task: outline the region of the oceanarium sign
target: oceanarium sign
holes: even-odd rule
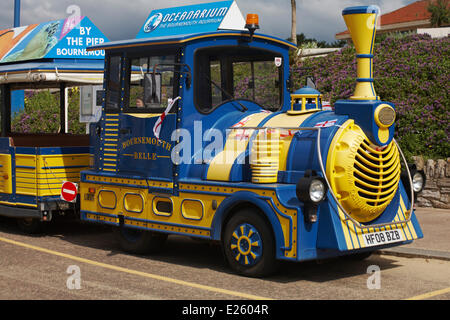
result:
[[[217,2],[156,10],[152,11],[137,36],[137,38],[159,37],[209,32],[213,32],[219,30],[244,30],[245,21],[235,1],[222,1]]]

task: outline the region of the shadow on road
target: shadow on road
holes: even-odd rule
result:
[[[189,237],[170,235],[161,253],[143,256],[124,253],[113,237],[110,227],[102,225],[84,223],[78,220],[56,219],[50,223],[46,224],[44,232],[38,235],[28,235],[34,238],[57,238],[75,245],[107,251],[107,256],[123,255],[137,257],[144,260],[148,263],[155,261],[201,269],[207,269],[226,274],[235,274],[227,266],[219,244],[201,240],[196,240]],[[367,274],[367,268],[371,265],[376,265],[382,270],[398,267],[396,261],[379,255],[373,255],[364,261],[355,261],[339,258],[317,261],[310,261],[297,263],[282,261],[278,272],[274,275],[262,280],[281,283],[287,283],[305,280],[319,283]],[[23,235],[17,226],[14,220],[0,217],[0,232],[18,235]]]

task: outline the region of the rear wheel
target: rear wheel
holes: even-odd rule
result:
[[[161,251],[162,248],[167,238],[167,234],[153,232],[123,227],[113,227],[113,232],[119,244],[124,251],[132,253],[139,254],[155,253]]]
[[[43,222],[39,220],[41,219],[29,218],[21,218],[17,219],[17,222],[19,229],[28,234],[36,234],[42,232],[43,228]]]
[[[237,213],[230,219],[226,225],[222,242],[225,257],[231,268],[239,274],[251,277],[263,277],[272,273],[276,270],[277,264],[275,257],[275,242],[270,227],[262,217],[253,211],[248,210],[244,210]]]

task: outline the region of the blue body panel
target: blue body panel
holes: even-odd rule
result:
[[[357,100],[338,100],[335,104],[335,113],[341,115],[345,115],[352,119],[354,119],[356,124],[359,125],[370,140],[380,146],[385,146],[391,143],[394,136],[395,125],[391,125],[389,128],[389,139],[385,142],[380,142],[378,135],[378,127],[374,120],[375,109],[382,104],[386,104],[390,106],[395,110],[395,106],[391,103],[375,100],[369,100],[365,101]]]
[[[124,113],[120,115],[120,128],[126,130],[126,134],[121,134],[119,140],[119,144],[121,151],[118,158],[118,172],[122,175],[128,176],[130,175],[156,178],[171,181],[173,176],[173,168],[172,161],[170,160],[172,148],[171,133],[175,130],[176,114],[168,114],[164,121],[161,131],[160,142],[155,138],[152,130],[158,117],[144,118],[138,118]],[[142,160],[153,160],[151,161],[140,161]],[[144,138],[153,136],[153,138]]]

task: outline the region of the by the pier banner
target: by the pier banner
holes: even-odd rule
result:
[[[86,51],[86,47],[100,44],[108,40],[102,32],[86,17],[80,16],[81,17],[70,18],[4,30],[0,31],[0,63],[23,61],[47,58],[66,58],[89,59],[104,59],[104,51],[92,52]]]
[[[218,2],[208,3],[155,10],[151,12],[138,34],[136,38],[163,37],[186,34],[191,34],[209,32],[213,32],[219,30],[244,30],[245,20],[235,1],[222,1]]]

